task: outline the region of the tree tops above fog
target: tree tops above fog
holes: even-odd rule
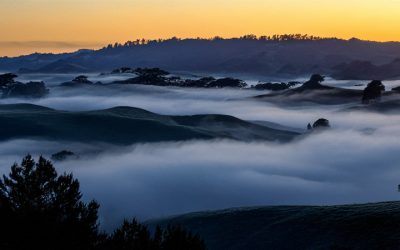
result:
[[[29,155],[22,160],[20,165],[14,164],[9,175],[0,179],[0,249],[11,250],[31,249],[56,250],[87,250],[92,249],[105,250],[120,249],[157,250],[175,250],[179,249],[192,250],[201,250],[206,248],[203,241],[197,236],[179,227],[170,226],[163,230],[158,228],[153,236],[145,226],[135,220],[127,221],[113,233],[109,235],[99,232],[98,225],[98,214],[99,204],[94,201],[86,203],[81,200],[82,196],[78,180],[74,178],[72,174],[65,174],[59,175],[51,162],[41,156],[37,162]]]
[[[385,91],[385,87],[382,82],[383,81],[378,80],[374,80],[370,82],[364,90],[363,93],[362,103],[367,104],[371,101],[380,101],[382,94],[383,91]]]
[[[22,83],[14,80],[19,76],[12,73],[8,73],[0,75],[0,90],[3,98],[12,97],[42,97],[48,94],[49,90],[45,86],[44,82],[33,82],[31,81],[27,83]]]
[[[138,68],[134,69],[126,67],[112,70],[111,74],[131,73],[135,76],[126,80],[116,81],[112,84],[136,84],[143,85],[166,86],[184,87],[209,88],[223,88],[227,87],[234,88],[243,88],[248,85],[242,80],[234,78],[228,77],[217,79],[213,77],[203,77],[199,79],[185,79],[178,76],[175,76],[168,72],[158,68]]]
[[[324,80],[325,82],[325,77],[319,74],[313,74],[308,81],[304,83],[301,87],[303,89],[322,89],[331,88],[329,87],[321,84]]]
[[[10,84],[15,83],[15,80],[14,79],[18,76],[15,74],[11,73],[8,73],[0,75],[0,87],[4,87]]]

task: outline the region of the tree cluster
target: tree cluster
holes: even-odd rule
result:
[[[85,75],[79,75],[72,80],[67,82],[61,83],[60,86],[69,87],[79,87],[84,86],[91,85],[95,84],[87,78],[89,77]],[[101,82],[99,82],[95,83],[97,84]]]
[[[111,249],[128,250],[197,250],[206,249],[204,242],[197,236],[179,227],[170,226],[163,230],[159,228],[152,235],[149,230],[135,220],[125,222],[110,235],[99,232],[98,215],[99,204],[95,201],[86,203],[81,200],[82,196],[78,180],[74,178],[72,174],[66,174],[58,175],[52,163],[41,156],[37,162],[29,155],[22,160],[20,165],[14,164],[9,175],[0,178],[0,249],[9,250],[39,249],[44,250],[72,250],[84,250],[88,249],[99,250]]]
[[[196,80],[192,79],[184,79],[178,76],[170,76],[169,77],[170,73],[161,69],[157,68],[141,68],[133,69],[125,67],[124,68],[116,69],[111,72],[115,74],[122,72],[131,72],[137,75],[135,77],[121,81],[116,81],[112,83],[121,84],[137,84],[144,85],[165,86],[186,87],[209,88],[223,88],[227,87],[234,88],[243,88],[248,85],[242,80],[234,78],[228,77],[224,78],[216,79],[212,77],[204,77]]]
[[[124,221],[121,227],[116,230],[100,245],[99,250],[131,250],[133,249],[144,250],[202,250],[206,249],[204,242],[200,239],[198,235],[194,235],[179,226],[169,226],[163,230],[159,227],[157,227],[153,235],[150,232],[147,228],[134,219],[131,221]]]
[[[14,80],[19,76],[11,73],[8,73],[0,75],[0,92],[2,92],[2,98],[15,97],[24,97],[39,98],[47,95],[49,91],[46,87],[44,82],[32,82],[22,83]]]
[[[377,80],[374,80],[370,82],[364,90],[362,99],[362,103],[367,104],[371,102],[369,101],[380,101],[382,94],[383,91],[385,91],[385,87],[381,81]]]
[[[307,128],[309,130],[313,130],[317,129],[318,130],[330,128],[330,124],[329,120],[328,120],[324,118],[319,118],[321,119],[316,120],[313,124],[312,126],[311,123],[308,123]]]
[[[338,38],[333,37],[327,38],[305,34],[277,34],[269,36],[257,36],[253,34],[249,34],[236,38],[224,38],[217,36],[210,38],[199,38],[201,37],[193,38],[189,38],[183,39],[176,37],[165,39],[147,39],[143,38],[125,42],[126,43],[118,43],[110,44],[102,49],[111,49],[141,46],[168,43],[173,43],[187,40],[202,41],[206,41],[213,42],[225,40],[238,41],[249,41],[272,42],[299,41],[309,41],[332,40],[338,40]]]
[[[277,83],[260,83],[254,86],[251,87],[255,89],[256,90],[264,90],[279,91],[288,89],[300,84],[300,82],[290,81],[292,82],[284,83],[285,82]]]
[[[0,75],[0,87],[5,87],[16,82],[15,81],[14,79],[18,76],[12,73],[7,73],[5,74]]]

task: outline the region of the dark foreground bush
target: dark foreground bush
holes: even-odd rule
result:
[[[110,250],[130,250],[134,249],[143,250],[201,250],[206,249],[204,242],[196,235],[194,235],[178,226],[170,226],[163,230],[159,227],[157,227],[154,234],[152,235],[147,228],[139,223],[135,219],[131,221],[125,221],[121,227],[114,231],[114,233],[108,236],[99,247],[99,249]]]
[[[94,201],[87,203],[81,201],[82,195],[80,191],[78,180],[73,178],[72,174],[58,175],[51,162],[40,156],[38,163],[29,155],[22,160],[21,165],[14,164],[9,175],[0,179],[0,250],[15,249],[21,250],[28,249],[54,250],[63,249],[73,250],[88,249],[125,249],[133,250],[160,249],[189,250],[206,249],[203,241],[198,237],[178,227],[169,227],[165,230],[157,229],[153,236],[147,228],[136,221],[126,222],[111,235],[100,233],[98,229],[98,211],[99,205]]]

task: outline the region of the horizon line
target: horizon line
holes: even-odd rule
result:
[[[45,40],[29,40],[25,41],[11,40],[0,40],[0,48],[4,45],[10,45],[7,47],[19,47],[32,48],[46,46],[46,48],[58,48],[61,50],[56,52],[46,51],[41,52],[37,51],[8,56],[9,55],[0,55],[0,58],[14,58],[32,55],[35,54],[51,54],[58,55],[56,54],[74,53],[83,50],[90,50],[94,51],[103,49],[112,46],[121,46],[129,44],[134,45],[146,45],[152,42],[164,42],[174,40],[180,41],[191,40],[202,40],[206,41],[225,40],[234,40],[238,39],[249,40],[284,42],[297,41],[309,41],[332,40],[353,41],[357,41],[379,43],[400,43],[400,40],[390,40],[384,41],[364,39],[355,37],[345,38],[330,36],[321,36],[298,33],[293,33],[291,34],[255,35],[253,34],[248,34],[240,36],[233,36],[225,37],[221,36],[203,37],[183,37],[173,36],[166,38],[156,38],[152,39],[144,38],[138,38],[131,40],[130,39],[123,42],[98,42],[76,41]],[[274,37],[281,38],[288,38],[291,36],[298,36],[292,39],[273,39]],[[305,39],[296,39],[299,35]]]

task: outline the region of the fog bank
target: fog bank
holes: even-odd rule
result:
[[[387,128],[378,130],[369,135],[355,130],[337,130],[313,135],[291,144],[256,143],[246,143],[230,141],[215,141],[211,142],[197,141],[178,143],[165,143],[134,145],[123,149],[110,147],[105,151],[97,155],[82,155],[79,159],[56,163],[59,172],[73,172],[80,181],[85,199],[96,198],[101,204],[101,216],[102,224],[107,230],[126,217],[136,216],[140,219],[145,219],[195,211],[257,205],[337,204],[394,200],[398,198],[397,186],[400,182],[399,175],[400,157],[397,152],[400,145],[400,141],[392,134],[393,130]],[[93,150],[95,146],[81,145],[68,145],[57,143],[20,140],[0,143],[0,172],[7,173],[12,162],[17,161],[26,153],[50,155],[55,149],[68,148],[81,152]]]

